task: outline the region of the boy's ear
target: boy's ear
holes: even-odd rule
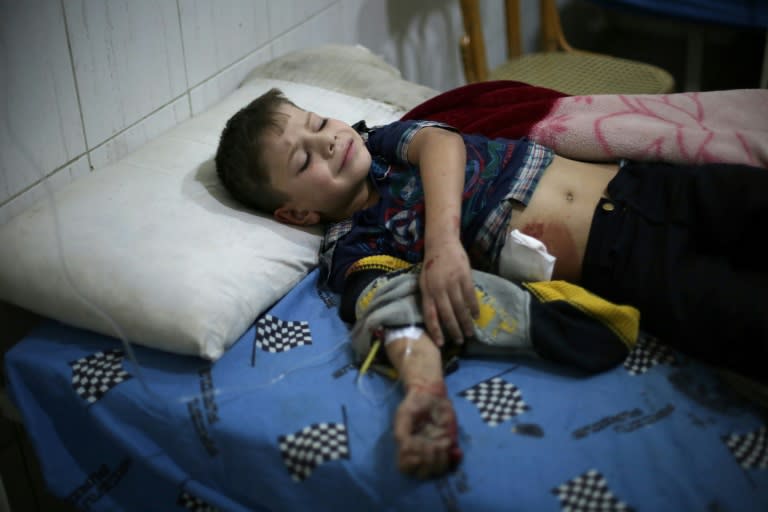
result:
[[[297,210],[286,206],[282,206],[275,210],[274,216],[278,221],[289,224],[306,226],[318,224],[320,221],[320,216],[318,212],[303,210]]]

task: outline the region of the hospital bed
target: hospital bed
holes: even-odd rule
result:
[[[586,128],[615,104],[592,102],[515,82],[475,84],[442,93],[403,80],[399,73],[363,47],[329,45],[290,54],[258,67],[222,103],[168,131],[126,157],[46,197],[0,229],[0,298],[42,317],[5,355],[5,393],[32,441],[49,491],[79,510],[208,510],[231,511],[306,510],[766,510],[768,506],[768,429],[764,407],[744,391],[750,383],[684,355],[645,332],[625,361],[614,369],[593,376],[530,358],[491,359],[463,358],[445,380],[458,417],[463,463],[447,476],[422,482],[399,473],[391,422],[402,393],[399,383],[374,371],[361,376],[349,347],[348,327],[338,316],[339,298],[318,286],[317,254],[322,232],[283,225],[238,206],[219,185],[212,160],[224,121],[238,109],[271,87],[279,87],[299,106],[352,123],[364,118],[370,126],[405,117],[436,117],[466,128],[533,137],[580,157],[611,157],[611,138],[642,140],[644,124],[628,118],[613,132],[607,122],[599,148]],[[739,95],[714,93],[695,104],[717,105],[766,108],[764,93],[741,91]],[[766,166],[764,132],[735,150],[725,139],[718,147],[727,157],[744,158],[745,147],[756,147],[754,164]],[[625,98],[628,117],[658,98]],[[670,95],[662,102],[678,113],[692,96]],[[657,124],[644,127],[658,136]]]

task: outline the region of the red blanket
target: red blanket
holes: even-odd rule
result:
[[[467,85],[443,93],[423,103],[404,115],[402,119],[429,119],[443,121],[466,133],[481,133],[489,137],[528,138],[550,147],[563,156],[586,161],[607,161],[624,158],[685,163],[700,163],[724,161],[768,167],[768,89],[748,89],[651,95],[614,95],[568,96],[552,90],[512,81],[491,81]]]

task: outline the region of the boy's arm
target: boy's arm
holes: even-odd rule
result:
[[[419,130],[414,136],[408,147],[408,161],[419,166],[425,195],[425,247],[424,262],[420,280],[423,313],[426,327],[431,337],[439,347],[444,344],[441,323],[452,338],[461,344],[464,336],[471,336],[473,332],[472,318],[478,314],[478,306],[474,292],[469,259],[461,243],[460,234],[460,220],[466,161],[466,149],[462,138],[459,134],[438,127],[426,127]]]
[[[440,476],[457,465],[463,456],[458,444],[456,416],[444,384],[440,351],[425,332],[416,338],[396,338],[385,344],[388,357],[402,379],[405,395],[396,413],[394,421],[394,432],[398,447],[398,466],[401,471],[422,478]]]

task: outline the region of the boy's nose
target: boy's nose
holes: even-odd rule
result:
[[[317,142],[319,148],[324,155],[328,157],[333,155],[335,151],[337,139],[336,136],[326,135],[319,135]]]

